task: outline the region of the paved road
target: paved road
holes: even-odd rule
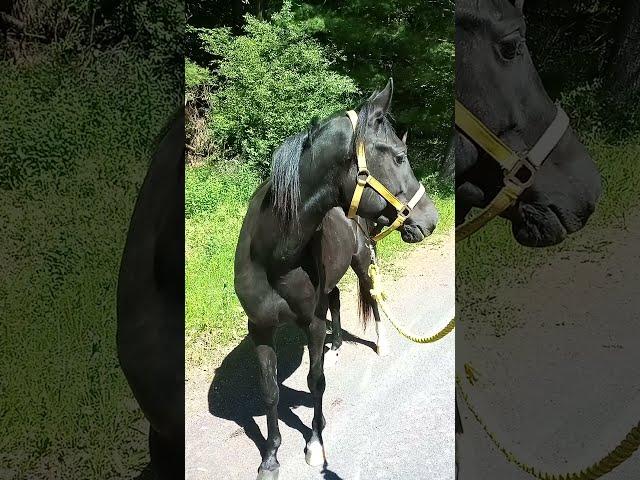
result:
[[[325,369],[327,385],[324,401],[327,424],[324,435],[328,464],[325,470],[311,468],[304,461],[305,438],[309,433],[312,411],[306,385],[308,357],[301,335],[297,330],[284,330],[279,337],[279,375],[285,386],[281,390],[280,424],[283,443],[279,451],[280,480],[358,480],[362,479],[417,480],[454,480],[454,333],[433,345],[413,344],[403,339],[387,324],[391,352],[387,357],[378,357],[371,344],[375,336],[373,324],[364,332],[357,319],[355,292],[342,290],[344,329],[361,340],[345,342],[337,359]],[[254,479],[260,460],[259,448],[266,433],[266,422],[257,395],[255,364],[249,342],[245,340],[226,357],[212,382],[211,375],[189,381],[187,387],[186,478],[190,480]],[[444,237],[413,251],[396,270],[403,272],[398,280],[387,278],[384,283],[388,292],[393,294],[391,303],[402,323],[417,333],[429,333],[453,315],[454,295],[454,245],[451,237]]]

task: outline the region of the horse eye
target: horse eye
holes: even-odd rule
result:
[[[407,159],[406,154],[400,154],[402,155],[398,155],[394,156],[394,159],[397,164],[401,164]]]
[[[506,60],[513,60],[518,56],[522,54],[523,48],[523,43],[521,39],[511,39],[500,42],[499,47],[499,51],[502,58]]]

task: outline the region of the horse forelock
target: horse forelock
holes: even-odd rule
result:
[[[360,107],[358,113],[358,121],[355,132],[353,146],[354,153],[357,144],[365,142],[368,132],[368,125],[370,120],[374,114],[374,108],[371,100],[376,96],[378,92],[374,92],[374,94],[364,103]],[[383,117],[379,132],[387,138],[395,132],[391,122],[392,116],[388,111]]]

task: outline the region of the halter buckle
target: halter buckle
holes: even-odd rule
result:
[[[523,190],[529,187],[533,184],[535,175],[537,171],[537,167],[532,164],[526,157],[520,157],[510,171],[505,175],[504,180],[505,185],[513,186]]]
[[[412,209],[410,206],[405,204],[402,209],[403,210],[398,211],[398,214],[396,215],[404,217],[404,220],[409,217],[410,214]]]
[[[358,185],[365,186],[367,183],[368,178],[370,177],[370,173],[367,168],[362,168],[364,169],[359,170],[356,177]]]

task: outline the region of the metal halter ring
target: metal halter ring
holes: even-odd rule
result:
[[[358,171],[356,179],[357,179],[357,184],[364,186],[367,184],[367,181],[370,176],[370,173],[367,168],[365,168]]]
[[[518,188],[523,189],[530,187],[533,183],[537,169],[526,157],[520,157],[511,170],[506,173],[504,180],[505,185],[512,185]]]

